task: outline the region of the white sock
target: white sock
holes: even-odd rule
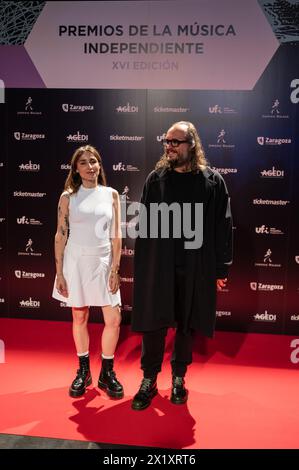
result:
[[[77,355],[78,357],[89,356],[89,351],[82,353],[77,353]]]
[[[114,355],[110,356],[106,356],[103,354],[101,355],[103,359],[114,359]]]

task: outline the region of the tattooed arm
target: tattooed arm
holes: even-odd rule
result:
[[[57,230],[55,236],[55,254],[56,272],[57,276],[56,281],[56,287],[60,294],[66,297],[68,296],[67,285],[65,279],[63,275],[63,261],[64,251],[66,243],[68,237],[69,219],[69,193],[65,192],[61,195],[58,205],[58,217]]]

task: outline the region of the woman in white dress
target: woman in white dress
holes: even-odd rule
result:
[[[113,359],[119,336],[121,317],[120,309],[121,301],[119,289],[120,280],[118,272],[121,254],[121,228],[119,195],[116,190],[106,186],[106,179],[100,155],[94,147],[87,145],[76,150],[72,158],[70,171],[65,183],[65,187],[58,204],[58,221],[55,244],[56,277],[52,295],[56,299],[64,302],[72,308],[73,324],[73,336],[79,361],[79,368],[69,390],[70,397],[81,397],[92,382],[89,361],[89,348],[88,319],[90,306],[100,306],[103,312],[104,326],[101,340],[102,352],[102,365],[98,385],[102,389],[110,396],[116,398],[123,398],[123,387],[117,379],[113,367]]]

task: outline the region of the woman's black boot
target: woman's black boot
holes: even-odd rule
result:
[[[78,397],[82,396],[85,392],[87,387],[92,383],[92,379],[90,371],[89,356],[79,356],[79,367],[76,377],[72,383],[69,390],[69,395],[72,397]]]
[[[106,391],[109,396],[113,398],[122,398],[124,395],[123,387],[117,379],[115,372],[113,369],[114,363],[114,359],[108,359],[102,358],[102,366],[98,382],[98,387]]]

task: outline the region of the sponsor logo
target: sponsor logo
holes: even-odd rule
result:
[[[231,174],[235,174],[239,171],[238,170],[237,168],[226,168],[212,167],[213,170],[217,171],[221,174],[225,174],[226,175]]]
[[[284,290],[284,286],[282,285],[278,285],[266,284],[259,282],[250,282],[250,286],[251,290],[256,291],[265,291],[267,292],[272,291],[270,292],[276,291],[280,291]]]
[[[257,234],[274,235],[284,235],[284,232],[281,230],[274,227],[270,227],[265,225],[263,225],[259,227],[255,227],[255,231]]]
[[[60,302],[60,307],[64,308],[67,307],[68,307],[66,303],[64,302]]]
[[[214,148],[222,148],[231,149],[235,147],[235,145],[233,144],[229,144],[227,141],[226,131],[223,129],[221,129],[218,134],[216,144],[209,144],[209,147]]]
[[[222,107],[217,104],[216,105],[209,107],[209,113],[212,114],[237,114],[237,111],[234,109],[227,106],[223,107]]]
[[[285,115],[281,113],[280,108],[280,103],[278,99],[276,98],[273,102],[271,109],[269,114],[262,115],[262,118],[289,118],[289,115]]]
[[[272,323],[276,322],[277,318],[277,315],[275,314],[269,314],[266,309],[265,312],[262,314],[258,314],[258,313],[254,315],[254,321],[263,322],[272,322]]]
[[[140,171],[138,167],[132,165],[124,164],[121,162],[120,162],[116,164],[113,164],[113,171],[117,171],[132,172],[138,172]]]
[[[4,167],[4,163],[2,162],[0,162],[0,168],[3,167]]]
[[[33,218],[29,218],[23,215],[23,216],[16,219],[16,220],[18,224],[27,225],[39,225],[37,226],[43,225],[42,222]]]
[[[139,142],[144,139],[144,136],[135,136],[137,135],[132,136],[124,135],[110,135],[110,141],[117,142],[123,141],[132,142]]]
[[[295,315],[295,314],[291,316],[291,321],[299,321],[299,314]]]
[[[253,205],[266,205],[281,206],[285,206],[291,201],[287,200],[265,200],[260,198],[257,198],[253,199]]]
[[[67,142],[87,142],[89,137],[88,136],[87,134],[80,134],[80,133],[78,130],[76,134],[69,134],[66,138]]]
[[[138,113],[139,108],[137,107],[139,106],[130,105],[130,103],[125,104],[127,105],[121,106],[117,106],[119,107],[115,108],[117,112],[118,113]]]
[[[43,253],[37,252],[35,252],[32,246],[33,244],[33,242],[31,238],[29,238],[27,242],[25,247],[25,251],[18,252],[18,256],[41,256],[42,254]]]
[[[0,223],[4,222],[6,219],[7,218],[0,218]]]
[[[31,297],[27,300],[20,300],[19,305],[19,307],[24,308],[24,307],[29,308],[40,308],[40,301],[38,300],[33,300]]]
[[[0,303],[5,303],[5,299],[4,298],[0,298]]]
[[[166,133],[164,133],[161,135],[156,137],[156,138],[158,142],[162,142],[166,137]]]
[[[257,138],[257,143],[262,146],[265,145],[276,145],[291,144],[292,142],[290,138],[275,138],[260,136],[258,137]]]
[[[290,87],[295,89],[290,93],[290,99],[293,104],[297,104],[299,101],[299,79],[296,79],[296,78],[291,81],[290,86]]]
[[[124,201],[126,201],[130,199],[129,194],[128,195],[129,191],[130,191],[128,186],[126,185],[123,190],[120,196],[120,199]]]
[[[19,279],[30,279],[45,278],[45,273],[39,273],[27,272],[19,270],[15,270],[15,277]]]
[[[60,168],[63,170],[70,170],[71,169],[71,165],[69,164],[61,164]]]
[[[79,112],[92,111],[94,110],[94,106],[92,105],[78,105],[70,104],[64,103],[66,104],[62,104],[62,110],[65,112]]]
[[[295,349],[291,352],[290,359],[293,364],[298,364],[299,362],[299,339],[293,339],[290,344],[290,347]]]
[[[273,263],[272,260],[272,252],[270,248],[264,253],[263,262],[254,263],[255,266],[260,267],[279,267],[283,266],[281,264]]]
[[[134,278],[132,277],[122,277],[120,278],[121,282],[126,283],[132,283],[134,282]]]
[[[295,261],[298,265],[299,263],[299,255],[296,255],[295,257]]]
[[[25,164],[23,163],[19,165],[19,171],[25,172],[26,171],[32,172],[36,172],[40,171],[40,164],[32,163],[31,160],[29,162]]]
[[[227,316],[231,316],[231,311],[216,311],[216,316],[219,317]]]
[[[41,198],[47,195],[45,194],[47,193],[35,192],[37,193],[32,192],[14,191],[13,196],[16,197],[34,197]]]
[[[43,112],[34,110],[34,106],[33,102],[32,97],[29,96],[26,100],[25,102],[24,109],[23,111],[19,111],[18,110],[17,115],[41,115],[42,113]]]
[[[284,170],[275,169],[274,165],[272,168],[272,169],[267,170],[263,170],[260,172],[260,176],[263,178],[276,178],[280,179],[284,178]]]
[[[30,141],[41,140],[45,139],[45,134],[38,134],[28,133],[17,131],[16,132],[15,130],[14,135],[15,140],[20,141]]]
[[[122,248],[121,252],[122,256],[127,257],[133,257],[135,252],[135,250],[134,249],[130,249],[125,246],[126,247]]]
[[[169,112],[178,113],[185,113],[189,111],[190,109],[191,108],[179,107],[167,107],[157,106],[153,109],[155,113],[171,113]]]

